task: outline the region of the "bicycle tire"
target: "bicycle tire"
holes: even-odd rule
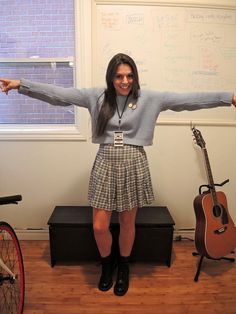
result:
[[[24,308],[25,286],[25,281],[23,259],[19,241],[12,227],[8,223],[4,222],[0,222],[0,256],[6,266],[15,274],[15,278],[11,277],[0,265],[0,314],[22,314]]]

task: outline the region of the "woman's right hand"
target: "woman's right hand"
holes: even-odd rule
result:
[[[15,80],[5,79],[1,79],[0,77],[0,87],[1,91],[6,93],[7,95],[9,90],[10,91],[12,89],[18,89],[20,86],[20,80]]]

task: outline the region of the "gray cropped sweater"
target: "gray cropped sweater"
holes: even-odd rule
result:
[[[230,106],[232,103],[233,93],[229,92],[203,92],[179,93],[161,92],[146,90],[141,90],[135,109],[131,108],[127,105],[134,102],[129,98],[121,120],[121,129],[124,134],[124,144],[143,146],[152,145],[153,138],[156,121],[160,112],[169,109],[175,111],[194,110],[224,106]],[[19,93],[44,101],[53,105],[66,106],[72,105],[84,107],[88,109],[90,113],[92,122],[92,142],[102,144],[113,144],[113,132],[119,129],[119,118],[116,111],[114,115],[109,121],[104,133],[101,137],[96,137],[95,132],[96,122],[99,109],[102,102],[104,89],[100,88],[89,88],[85,89],[65,88],[49,84],[37,83],[22,78]],[[120,114],[126,99],[126,96],[117,96],[117,102]]]

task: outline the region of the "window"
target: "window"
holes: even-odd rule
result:
[[[36,81],[60,85],[66,87],[74,86],[74,34],[75,30],[74,13],[74,0],[65,1],[59,0],[36,0],[32,1],[24,0],[7,1],[7,5],[2,5],[1,10],[0,27],[1,31],[0,36],[0,69],[1,77],[12,78],[24,78]],[[0,124],[75,124],[75,114],[73,106],[67,107],[55,107],[43,102],[26,97],[19,94],[15,91],[11,91],[6,98],[5,94],[0,93]]]

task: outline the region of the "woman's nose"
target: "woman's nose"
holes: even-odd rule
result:
[[[122,81],[122,83],[127,83],[128,81],[128,79],[126,75],[124,75]]]

